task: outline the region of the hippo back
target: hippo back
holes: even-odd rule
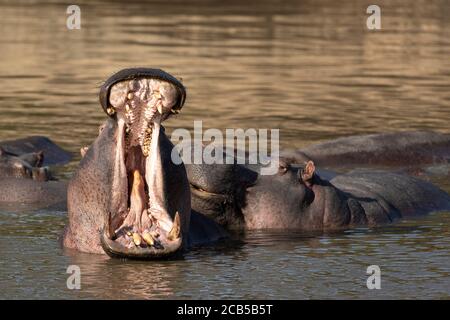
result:
[[[426,214],[430,212],[437,211],[450,210],[450,195],[444,191],[432,184],[414,177],[402,174],[379,171],[354,171],[347,174],[337,176],[330,181],[335,187],[349,194],[359,200],[365,208],[375,205],[373,200],[387,212],[390,220],[410,216]]]

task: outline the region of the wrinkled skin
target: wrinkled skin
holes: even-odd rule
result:
[[[168,257],[180,252],[190,246],[217,240],[226,236],[225,232],[211,220],[191,211],[189,184],[183,164],[177,165],[171,161],[172,144],[166,136],[160,123],[181,109],[184,98],[184,88],[177,80],[160,70],[150,69],[126,69],[114,75],[105,82],[100,93],[100,100],[103,108],[110,117],[102,127],[99,135],[90,147],[81,149],[84,156],[68,187],[68,207],[69,221],[62,238],[65,247],[85,252],[104,254],[120,258],[151,259]]]
[[[279,173],[269,176],[259,175],[257,166],[247,168],[239,165],[186,165],[192,192],[192,208],[214,219],[228,229],[292,229],[312,231],[321,230],[336,230],[359,226],[371,226],[391,222],[401,218],[424,214],[434,211],[450,210],[450,196],[432,184],[407,175],[377,171],[362,171],[341,175],[335,175],[325,172],[332,180],[322,179],[311,160],[304,166],[296,166],[287,159],[281,159]],[[216,171],[221,166],[227,166],[226,170]],[[232,173],[237,171],[241,173],[236,177]],[[214,176],[215,171],[220,177]]]
[[[6,178],[2,178],[0,181],[0,205],[12,205],[23,204],[31,206],[35,209],[40,208],[46,208],[51,207],[57,210],[65,210],[67,206],[66,202],[67,192],[67,181],[38,181],[30,179]]]

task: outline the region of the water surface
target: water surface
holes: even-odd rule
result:
[[[181,114],[167,122],[168,133],[179,127],[192,129],[194,120],[203,120],[204,128],[280,128],[281,147],[297,148],[327,139],[355,134],[422,129],[450,132],[450,58],[450,5],[448,1],[377,1],[382,9],[382,31],[366,30],[366,1],[170,1],[122,2],[120,1],[77,1],[82,13],[82,29],[70,31],[66,29],[66,4],[53,1],[0,1],[0,22],[2,33],[0,40],[0,140],[33,135],[46,135],[77,155],[67,167],[57,170],[62,179],[69,178],[79,160],[78,149],[91,143],[104,116],[97,101],[98,89],[104,79],[124,67],[137,66],[160,67],[182,79],[188,90],[187,102]],[[442,213],[375,229],[361,229],[325,235],[250,233],[231,246],[193,250],[181,260],[151,263],[116,261],[93,255],[64,252],[56,241],[66,221],[66,212],[15,207],[0,209],[0,298],[371,298],[450,298],[450,213]],[[71,291],[66,288],[66,267],[72,264],[80,265],[82,273],[82,289]],[[382,271],[382,290],[366,289],[366,267],[378,264]],[[434,181],[449,192],[450,184],[447,176]]]

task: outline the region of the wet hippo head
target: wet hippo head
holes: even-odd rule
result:
[[[304,165],[300,166],[294,165],[287,160],[280,159],[279,171],[275,175],[259,176],[257,183],[247,189],[246,198],[246,206],[243,211],[247,229],[301,229],[303,225],[309,225],[303,220],[307,219],[308,211],[307,209],[314,199],[315,195],[311,187],[312,181],[315,171],[315,167],[313,162],[309,161]]]
[[[41,167],[43,162],[43,158],[44,156],[42,151],[17,155],[6,151],[0,147],[0,178],[21,178],[32,179],[40,181],[46,181],[52,178],[47,167]]]
[[[182,109],[186,94],[183,85],[173,77],[161,70],[140,68],[123,70],[110,77],[100,89],[100,102],[109,118],[94,143],[86,150],[78,170],[70,184],[68,192],[69,216],[69,224],[63,244],[83,251],[105,253],[113,257],[150,259],[168,256],[178,251],[186,241],[190,215],[190,194],[184,165],[175,165],[171,160],[172,145],[165,135],[161,122]]]
[[[191,194],[192,208],[202,214],[207,216],[224,227],[231,229],[239,229],[245,226],[244,217],[241,210],[245,205],[246,188],[254,184],[257,178],[257,173],[243,166],[235,164],[186,164],[186,168],[191,190]]]
[[[245,167],[237,164],[223,165],[186,165],[192,194],[192,209],[206,215],[228,229],[281,229],[299,227],[301,213],[315,197],[309,185],[315,170],[313,162],[308,162],[303,166],[294,166],[286,159],[280,159],[278,172],[273,175],[258,175],[259,167]]]

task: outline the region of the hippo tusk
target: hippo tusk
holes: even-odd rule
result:
[[[177,211],[175,216],[173,225],[171,230],[169,233],[167,238],[172,241],[177,239],[180,238],[180,233],[181,229],[180,224],[180,219],[179,212]]]
[[[83,158],[86,154],[89,148],[88,146],[84,146],[86,147],[82,147],[80,150],[81,157]]]
[[[151,246],[153,246],[155,242],[154,243],[154,239],[151,234],[152,233],[146,232],[145,231],[142,235],[142,237],[147,244]]]
[[[134,244],[137,246],[140,246],[141,242],[142,244],[142,239],[140,235],[139,234],[135,232],[132,236]]]
[[[163,107],[161,103],[159,103],[157,107],[158,112],[161,114],[163,113]]]
[[[104,229],[103,227],[104,232],[103,232],[105,237],[106,237],[109,239],[114,240],[116,237],[115,231],[112,225],[112,220],[111,213],[110,211],[107,215],[107,216],[104,223]]]
[[[108,107],[107,110],[107,114],[110,116],[114,115],[116,112],[115,108],[112,107]]]

